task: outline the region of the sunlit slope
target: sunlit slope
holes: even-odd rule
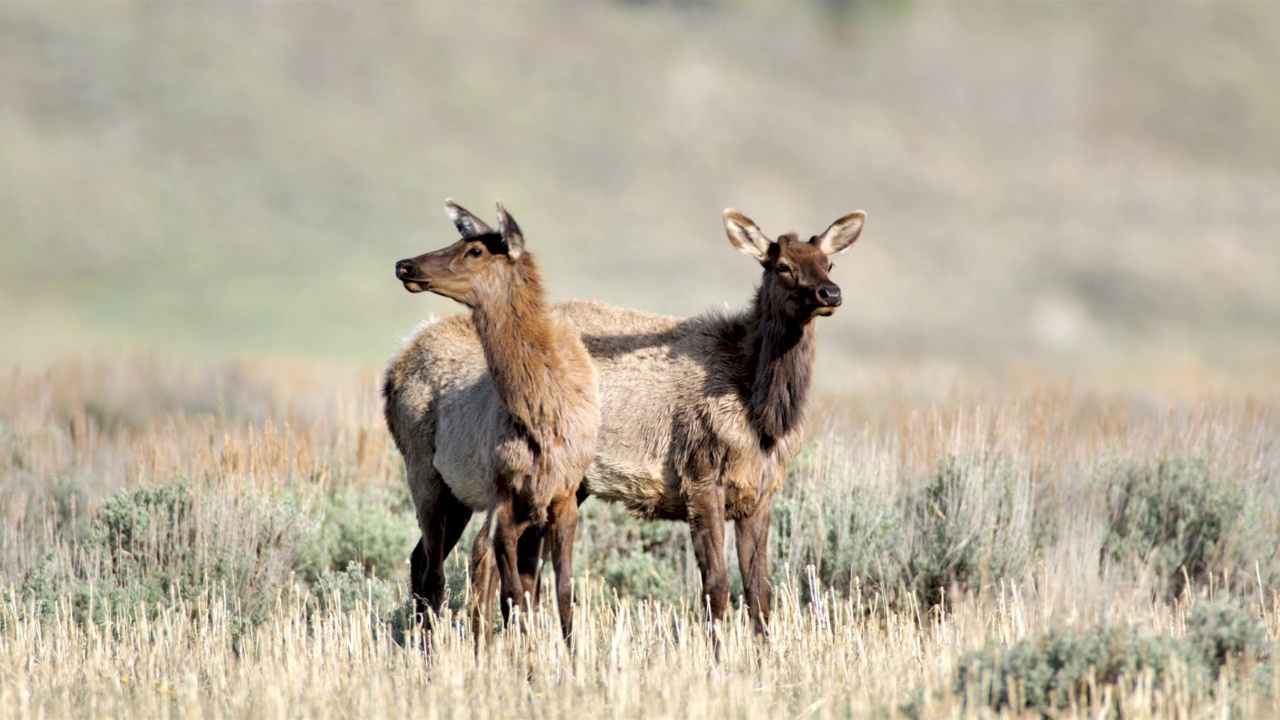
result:
[[[841,13],[763,6],[675,9],[640,6],[409,6],[53,4],[0,7],[0,329],[5,360],[33,360],[87,345],[143,345],[188,355],[297,354],[348,360],[384,359],[423,314],[456,310],[446,301],[404,294],[389,272],[393,261],[453,239],[439,206],[448,195],[480,212],[502,198],[542,256],[553,292],[681,314],[746,303],[757,270],[725,242],[718,216],[726,205],[742,209],[770,232],[816,233],[841,214],[860,207],[870,214],[864,238],[837,263],[848,306],[824,324],[823,362],[886,357],[1000,365],[1011,360],[1113,366],[1162,361],[1232,368],[1265,366],[1280,353],[1280,120],[1273,70],[1280,65],[1280,8],[1266,5],[1188,6],[902,6]]]

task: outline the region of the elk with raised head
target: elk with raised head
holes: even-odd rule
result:
[[[476,602],[473,618],[477,640],[489,632],[495,579],[501,582],[504,608],[509,612],[529,593],[534,593],[543,532],[549,541],[562,627],[567,641],[572,632],[572,551],[578,516],[577,492],[595,452],[598,423],[596,372],[583,344],[568,322],[546,306],[538,265],[525,247],[521,230],[499,202],[497,231],[450,199],[445,207],[462,237],[446,248],[396,263],[396,276],[410,292],[431,291],[469,306],[471,314],[425,324],[388,371],[385,389],[387,423],[404,458],[427,553],[413,562],[413,589],[438,610],[443,588],[443,561],[475,510],[487,511],[486,523],[473,548],[472,568]]]
[[[733,520],[747,604],[758,633],[767,630],[771,601],[767,548],[773,496],[801,445],[815,350],[815,318],[833,314],[842,302],[840,287],[830,280],[831,258],[855,243],[866,216],[861,211],[844,216],[808,242],[791,233],[771,239],[743,214],[726,209],[723,222],[731,244],[760,262],[764,275],[747,310],[733,315],[714,313],[682,319],[574,300],[552,306],[576,328],[595,363],[599,382],[600,426],[596,457],[588,471],[582,490],[601,499],[620,502],[641,517],[688,521],[702,581],[703,600],[713,624],[722,618],[728,603],[728,579],[724,543],[725,521]],[[388,417],[394,435],[416,426],[423,435],[440,426],[441,409],[468,403],[453,375],[472,377],[483,367],[483,355],[475,334],[455,319],[450,365],[417,361],[436,353],[422,336],[409,341],[387,375]],[[430,532],[431,518],[480,508],[459,494],[447,471],[435,476],[417,475],[434,484],[414,489],[415,497],[434,499],[435,507],[418,506],[425,536],[413,553],[412,565],[427,572],[414,575],[413,591],[438,604],[440,581],[431,575],[456,538],[450,530]],[[413,404],[393,400],[404,396],[423,399]],[[414,374],[397,369],[405,364],[421,369]]]

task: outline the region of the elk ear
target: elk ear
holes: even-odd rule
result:
[[[463,238],[471,238],[493,233],[492,229],[482,220],[455,202],[451,197],[445,200],[445,211]]]
[[[757,226],[754,222],[738,211],[731,208],[725,210],[723,214],[725,230],[731,243],[740,251],[754,257],[763,264],[767,261],[770,248],[773,243]]]
[[[508,257],[513,260],[519,259],[524,251],[524,239],[521,231],[516,222],[506,210],[500,201],[496,203],[498,218],[498,230],[506,246]]]
[[[813,238],[811,242],[828,255],[834,255],[842,252],[854,243],[862,231],[866,216],[863,211],[856,211],[837,220],[820,236]]]

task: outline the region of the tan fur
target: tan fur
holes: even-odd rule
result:
[[[552,305],[552,312],[570,322],[580,335],[595,363],[599,382],[600,418],[597,453],[585,476],[590,495],[621,503],[638,514],[650,518],[686,519],[684,499],[698,482],[723,482],[730,491],[726,513],[731,520],[751,513],[759,501],[773,491],[799,448],[800,425],[792,430],[768,454],[760,451],[742,400],[731,379],[714,367],[723,330],[741,319],[713,315],[683,319],[618,308],[587,301],[570,301]],[[484,353],[466,315],[456,315],[425,326],[409,341],[389,367],[388,376],[399,392],[395,426],[413,430],[395,434],[410,449],[415,461],[430,458],[453,493],[476,512],[487,508],[486,469],[476,463],[478,405],[492,390],[485,370]],[[700,457],[700,450],[715,450],[712,445],[727,446],[714,457]],[[715,473],[720,464],[729,470],[721,477]]]
[[[423,404],[439,385],[446,396],[468,399],[439,416],[442,434],[465,441],[462,445],[444,444],[442,452],[407,437],[400,449],[412,466],[427,456],[445,476],[462,479],[458,494],[470,508],[493,501],[494,495],[512,494],[525,503],[529,518],[538,526],[545,524],[548,505],[557,498],[574,495],[593,456],[598,420],[595,367],[577,333],[566,320],[548,311],[537,263],[524,249],[523,235],[499,204],[499,232],[492,231],[483,222],[451,200],[445,206],[464,237],[449,247],[397,263],[397,274],[411,292],[428,289],[471,307],[469,330],[447,323],[426,323],[416,338],[417,353],[401,352],[408,370],[393,364],[386,387],[398,403]],[[417,423],[392,419],[392,396],[388,394],[387,420],[395,428],[409,428]]]
[[[599,420],[595,397],[596,370],[572,325],[553,308],[547,323],[549,337],[544,343],[564,350],[536,385],[532,382],[510,383],[507,403],[496,391],[473,320],[465,313],[427,322],[408,340],[387,370],[387,384],[393,390],[386,409],[396,443],[405,459],[414,498],[427,497],[419,490],[420,478],[438,472],[458,499],[474,511],[487,510],[496,474],[511,473],[517,490],[528,493],[531,513],[545,515],[546,507],[555,495],[575,492],[595,454],[596,430]],[[509,370],[507,375],[533,381],[535,374],[526,367]],[[528,434],[540,449],[537,460],[518,428],[529,428]],[[525,489],[523,482],[538,470],[540,486]],[[540,385],[546,389],[545,397],[528,391]],[[513,348],[519,356],[527,347]]]
[[[565,320],[546,311],[532,255],[527,252],[515,263],[520,269],[513,281],[491,291],[492,303],[472,314],[472,322],[480,338],[492,384],[502,407],[493,414],[498,433],[497,454],[500,464],[498,475],[510,477],[512,492],[526,500],[531,521],[538,526],[545,525],[548,507],[554,499],[574,496],[595,453],[595,442],[598,419],[596,391],[596,371],[579,336]]]
[[[724,519],[737,521],[736,541],[745,592],[756,627],[762,633],[769,617],[768,537],[773,495],[800,448],[814,358],[814,318],[834,313],[841,302],[840,288],[828,277],[832,256],[845,250],[858,238],[865,218],[860,212],[847,215],[807,242],[789,232],[771,241],[750,219],[734,210],[725,210],[724,228],[734,246],[759,261],[765,273],[749,309],[734,315],[710,314],[684,320],[576,300],[552,306],[552,313],[567,320],[589,351],[599,379],[599,438],[583,487],[590,495],[621,503],[641,516],[688,521],[711,619],[721,619],[728,602],[728,576],[724,560]],[[409,472],[421,519],[431,515],[431,502],[456,503],[474,510],[483,510],[483,472],[465,453],[477,440],[462,429],[488,390],[483,343],[468,331],[464,319],[451,318],[425,328],[393,359],[387,374],[387,422],[405,457],[417,465],[430,461],[432,471]],[[436,569],[424,592],[438,597],[442,576],[426,557],[435,551],[424,520],[424,541],[415,551],[413,563]]]
[[[589,352],[597,370],[600,420],[595,456],[583,485],[591,495],[621,503],[643,517],[689,520],[714,618],[723,613],[728,581],[723,566],[723,520],[739,521],[739,552],[758,629],[768,618],[769,593],[765,553],[771,497],[801,446],[814,349],[814,317],[831,314],[839,304],[839,288],[827,278],[828,256],[845,250],[859,235],[863,214],[844,216],[822,235],[804,243],[790,234],[772,242],[742,214],[726,211],[726,229],[733,244],[759,260],[767,272],[751,308],[737,315],[710,314],[685,320],[576,300],[553,305],[550,312],[571,324]],[[433,498],[441,492],[430,483],[442,482],[459,502],[476,511],[484,509],[484,470],[470,453],[479,439],[467,427],[491,390],[486,372],[484,350],[464,317],[455,317],[424,327],[392,362],[387,374],[388,424],[408,462],[430,465],[437,473],[409,471],[414,498]]]
[[[576,494],[594,454],[599,425],[596,370],[578,334],[567,320],[548,311],[537,266],[513,220],[499,204],[499,233],[450,200],[445,206],[464,238],[446,248],[396,263],[396,275],[412,293],[427,290],[458,300],[472,309],[471,314],[425,324],[390,366],[384,387],[386,420],[406,463],[410,485],[424,537],[431,539],[430,556],[414,556],[414,591],[433,604],[439,602],[440,565],[471,514],[454,508],[487,509],[486,529],[473,550],[473,577],[477,584],[476,626],[484,627],[493,567],[499,569],[506,604],[519,603],[522,593],[534,589],[536,574],[528,568],[538,550],[519,547],[520,539],[532,524],[536,541],[545,527],[555,554],[553,561],[565,579],[559,592],[566,638],[571,628],[569,576],[577,517]]]

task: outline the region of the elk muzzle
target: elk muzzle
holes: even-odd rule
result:
[[[815,292],[816,307],[813,314],[817,315],[828,316],[834,314],[835,310],[842,304],[842,296],[840,287],[834,283],[828,282],[819,286]]]
[[[426,282],[418,278],[414,261],[405,259],[395,263],[395,275],[404,285],[407,290],[414,293],[421,292],[428,289]]]

